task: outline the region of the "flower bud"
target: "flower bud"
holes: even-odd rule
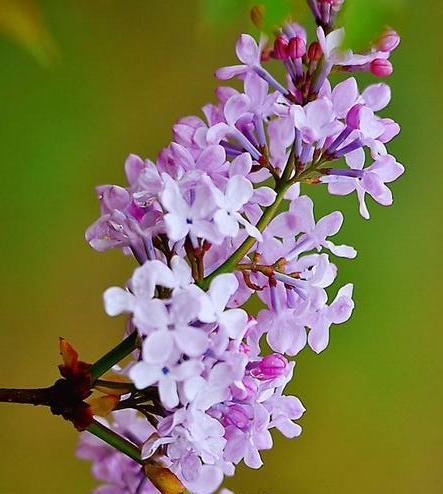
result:
[[[88,396],[90,389],[90,383],[91,379],[90,372],[90,364],[84,362],[79,360],[79,357],[77,352],[71,344],[63,338],[59,338],[60,353],[63,360],[63,364],[59,365],[60,374],[67,379],[75,381],[80,393],[85,393],[85,396]]]
[[[371,62],[370,66],[370,70],[375,76],[380,77],[389,77],[393,72],[393,67],[390,61],[386,59],[376,59]]]
[[[264,357],[261,361],[256,368],[251,371],[251,375],[256,378],[260,380],[268,380],[276,378],[281,376],[285,374],[288,364],[287,359],[283,355],[277,354],[273,354]]]
[[[296,59],[302,58],[306,53],[306,44],[304,40],[299,36],[297,36],[290,39],[288,47],[288,53],[291,58]]]
[[[288,49],[288,42],[284,37],[280,36],[278,37],[277,37],[274,43],[274,58],[285,61],[288,60],[289,56]]]
[[[109,415],[115,408],[118,404],[120,400],[119,396],[113,395],[106,395],[104,396],[96,397],[89,400],[88,401],[91,411],[94,416],[98,416],[105,417]]]
[[[256,27],[260,29],[262,29],[264,24],[264,19],[265,9],[263,5],[257,5],[252,8],[250,12],[250,16],[251,20]]]
[[[332,7],[338,8],[342,6],[344,2],[344,0],[317,0],[320,5],[325,4],[329,5]]]
[[[159,490],[161,494],[181,494],[186,490],[180,481],[169,469],[165,468],[160,465],[152,463],[146,463],[143,468],[145,474],[155,487]]]
[[[317,0],[317,8],[321,18],[322,22],[330,25],[334,18],[341,9],[344,3],[344,0]],[[316,13],[314,9],[314,14]]]
[[[62,357],[64,367],[72,369],[76,367],[78,363],[78,353],[70,343],[65,339],[60,337],[59,340],[60,353]]]
[[[312,61],[319,61],[323,54],[320,44],[317,42],[313,42],[309,47],[308,52],[308,56],[311,62]]]
[[[392,29],[387,29],[382,35],[376,43],[375,48],[381,51],[390,53],[396,49],[400,43],[400,36],[396,31]]]

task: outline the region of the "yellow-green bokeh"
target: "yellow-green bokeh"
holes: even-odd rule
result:
[[[91,250],[83,240],[84,229],[98,214],[93,188],[98,183],[123,183],[123,162],[129,151],[154,158],[170,138],[171,126],[178,117],[194,113],[213,96],[215,67],[234,62],[234,44],[239,31],[248,28],[247,19],[234,20],[216,29],[203,23],[198,1],[47,0],[40,2],[48,30],[57,45],[58,58],[50,65],[41,66],[22,47],[6,37],[0,38],[0,157],[1,201],[0,386],[41,386],[55,380],[58,361],[57,337],[69,338],[85,360],[92,360],[120,339],[123,321],[104,316],[100,295],[109,285],[125,283],[133,263],[116,252],[101,255]],[[443,425],[441,288],[443,265],[440,252],[443,239],[442,202],[442,109],[441,3],[435,0],[414,1],[398,27],[404,40],[394,59],[396,70],[391,80],[394,95],[389,114],[401,123],[404,131],[390,149],[407,166],[407,173],[394,187],[395,205],[388,210],[371,204],[372,220],[367,223],[358,216],[355,198],[334,198],[319,190],[314,190],[319,215],[341,207],[347,216],[340,240],[357,246],[360,255],[355,261],[340,262],[340,282],[355,281],[357,308],[351,323],[333,328],[330,348],[319,357],[306,351],[298,359],[293,390],[307,407],[302,438],[290,441],[276,435],[276,448],[264,455],[266,466],[258,472],[240,468],[237,477],[227,483],[239,494],[315,494],[442,493]],[[66,422],[51,416],[45,409],[0,405],[0,494],[87,494],[93,487],[88,464],[73,458],[77,434]]]

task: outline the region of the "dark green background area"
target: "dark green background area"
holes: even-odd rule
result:
[[[197,1],[45,0],[41,4],[46,24],[57,44],[60,57],[45,68],[8,37],[0,37],[0,182],[1,186],[0,301],[0,386],[41,386],[57,378],[58,336],[67,337],[90,362],[120,339],[123,321],[105,316],[100,295],[108,286],[122,284],[129,276],[134,263],[115,252],[100,255],[91,250],[83,240],[84,230],[99,214],[93,188],[98,183],[124,183],[123,163],[130,151],[152,159],[171,138],[171,125],[180,116],[197,113],[202,105],[212,99],[216,82],[211,73],[219,66],[234,63],[234,45],[239,32],[250,29],[247,17],[235,15],[216,26],[203,15]],[[347,219],[338,240],[354,245],[360,253],[355,261],[340,261],[340,283],[355,282],[357,308],[350,323],[333,328],[330,347],[319,357],[306,350],[298,359],[292,390],[307,407],[302,438],[290,441],[275,434],[275,448],[263,455],[267,466],[256,472],[242,467],[228,485],[239,494],[345,494],[414,493],[438,494],[443,492],[442,457],[443,450],[442,333],[442,191],[443,165],[441,32],[443,8],[440,1],[410,1],[397,26],[404,40],[394,57],[393,100],[388,113],[402,124],[403,132],[390,149],[408,169],[403,179],[394,185],[395,205],[390,210],[371,204],[371,222],[359,218],[356,198],[330,197],[324,190],[314,189],[318,215],[341,208]],[[66,423],[42,409],[0,405],[0,494],[80,494],[89,492],[94,484],[89,474],[89,465],[73,457],[78,434]]]

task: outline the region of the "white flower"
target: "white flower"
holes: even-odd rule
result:
[[[163,174],[164,184],[164,188],[160,196],[161,204],[167,212],[164,217],[166,227],[169,239],[175,242],[182,240],[189,234],[192,236],[206,239],[212,243],[219,244],[224,239],[218,234],[217,230],[211,220],[216,209],[216,205],[213,198],[208,185],[205,181],[201,181],[197,186],[189,191],[189,200],[185,200],[178,183],[166,174]]]
[[[263,239],[259,230],[245,219],[239,212],[250,200],[254,194],[254,190],[251,182],[241,175],[236,175],[229,179],[225,187],[224,193],[214,186],[212,190],[218,209],[214,216],[214,221],[218,229],[222,235],[233,238],[237,236],[241,225],[245,228],[249,236],[255,237],[259,242]]]
[[[104,296],[105,312],[112,317],[124,313],[132,313],[134,322],[140,331],[146,334],[154,325],[153,321],[160,320],[164,310],[163,302],[157,299],[153,300],[156,287],[160,286],[178,292],[190,286],[193,281],[190,267],[184,259],[174,255],[170,267],[158,260],[148,261],[143,265],[135,270],[129,284],[129,289],[123,289],[119,287],[112,287],[106,290]]]
[[[231,296],[235,293],[238,288],[238,281],[234,274],[228,273],[219,275],[213,279],[206,294],[202,299],[202,307],[199,316],[200,321],[210,323],[217,322],[222,331],[228,336],[233,339],[237,339],[242,337],[247,325],[247,315],[245,311],[241,309],[232,309],[224,310]]]
[[[155,384],[158,385],[159,393],[162,404],[168,409],[172,409],[179,405],[179,399],[177,389],[177,384],[192,378],[200,374],[203,368],[202,363],[197,360],[189,360],[180,364],[166,365],[161,362],[154,362],[148,363],[143,360],[138,362],[130,369],[129,376],[134,383],[137,389],[143,389]]]

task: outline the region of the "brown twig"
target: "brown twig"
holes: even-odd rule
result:
[[[54,398],[54,392],[53,387],[46,387],[48,388],[26,389],[0,389],[0,402],[8,403],[29,404],[36,406],[50,406]]]

